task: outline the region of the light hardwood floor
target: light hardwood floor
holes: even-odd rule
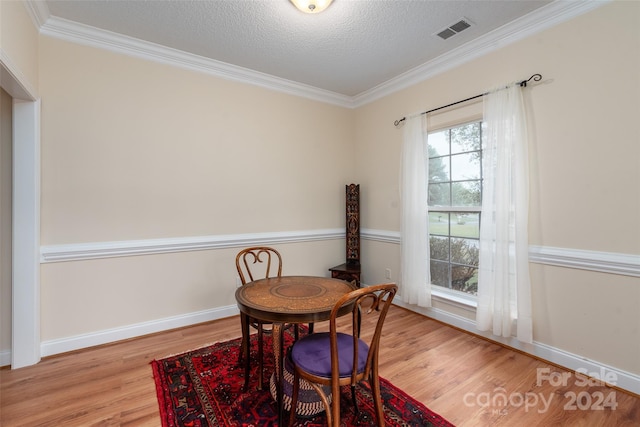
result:
[[[380,375],[458,426],[640,426],[640,397],[601,385],[587,386],[585,378],[409,311],[393,306],[389,314],[384,329],[380,359]],[[33,426],[161,426],[154,383],[150,366],[151,360],[201,347],[207,344],[234,338],[241,334],[238,316],[194,326],[47,358],[35,366],[13,370],[3,368],[0,372],[0,425],[4,427]],[[319,323],[315,328],[322,331],[325,325]]]

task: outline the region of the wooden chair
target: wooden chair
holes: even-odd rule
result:
[[[238,274],[242,284],[243,285],[258,279],[282,276],[282,258],[279,252],[275,249],[270,247],[261,246],[259,247],[251,247],[241,250],[236,257],[236,265]],[[258,388],[262,388],[263,380],[263,335],[265,331],[265,326],[272,323],[253,318],[249,318],[248,320],[251,327],[257,329],[258,341],[258,357],[259,361]],[[248,387],[250,367],[249,355],[243,353],[241,356],[245,363],[245,391]],[[249,341],[249,337],[242,336],[242,349],[245,348],[245,339]],[[295,338],[297,341],[299,333],[297,324],[295,330]],[[309,333],[313,332],[313,324],[309,324]],[[247,344],[246,348],[250,348]]]
[[[291,408],[297,407],[300,378],[304,379],[314,388],[321,398],[326,410],[328,426],[340,426],[340,386],[351,385],[351,395],[357,415],[356,384],[364,379],[371,385],[378,426],[385,426],[378,373],[378,360],[381,332],[388,310],[397,291],[396,284],[383,284],[355,290],[346,295],[335,304],[330,317],[329,332],[316,333],[302,338],[293,344],[291,356],[294,367],[294,376]],[[336,318],[343,314],[345,308],[351,311],[350,333],[339,332],[336,323]],[[322,390],[321,385],[331,386],[332,400],[330,404],[328,397]],[[360,327],[368,332],[366,342],[360,338]],[[295,409],[290,412],[290,425],[294,423],[296,416]]]
[[[242,250],[236,255],[236,266],[242,285],[261,278],[277,277],[281,277],[282,273],[282,257],[278,251],[269,247],[250,247]],[[251,327],[257,329],[258,341],[258,351],[259,369],[258,380],[259,388],[261,388],[263,383],[263,339],[264,325],[271,324],[254,318],[249,318],[248,320]],[[249,354],[242,353],[242,358],[245,364],[245,389],[247,389],[249,379],[250,365]],[[245,341],[251,338],[248,336],[242,336],[242,349],[245,350]],[[246,348],[251,348],[248,344]]]

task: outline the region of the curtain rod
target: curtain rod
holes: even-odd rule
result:
[[[420,113],[422,115],[437,111],[443,109],[462,103],[475,99],[479,98],[488,94],[487,92],[481,94],[452,103]],[[532,80],[535,81],[540,81],[542,78],[542,74],[534,74],[528,79],[520,81],[519,84],[522,87],[526,87],[528,82]],[[404,117],[395,121],[393,125],[397,127],[401,123],[407,119]]]

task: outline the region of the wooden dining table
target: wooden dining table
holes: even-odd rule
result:
[[[328,320],[335,303],[344,295],[356,289],[355,284],[332,278],[312,276],[283,276],[257,280],[248,283],[238,288],[235,295],[241,316],[243,343],[242,353],[248,360],[249,350],[249,329],[249,317],[272,323],[273,350],[276,380],[276,399],[278,407],[278,415],[279,425],[284,425],[283,390],[283,324],[288,323],[298,324],[303,323],[311,323]],[[351,306],[346,306],[342,315],[351,312]]]

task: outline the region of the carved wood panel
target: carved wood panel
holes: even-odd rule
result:
[[[351,184],[346,186],[346,256],[347,264],[355,264],[359,265],[360,261],[360,231],[359,224],[360,220],[359,215],[359,185]]]

